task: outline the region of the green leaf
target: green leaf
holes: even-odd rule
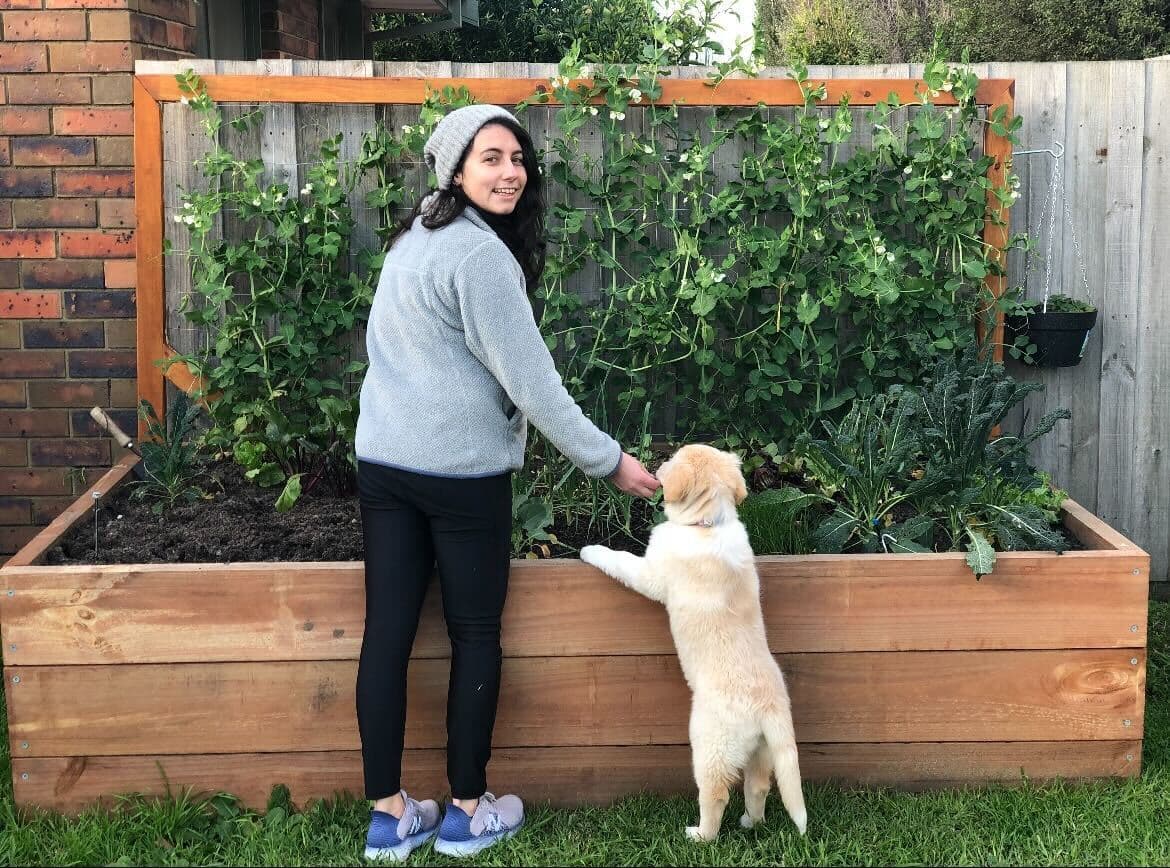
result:
[[[967,549],[966,561],[978,579],[979,578],[992,572],[995,564],[996,554],[990,542],[979,531],[968,530],[969,543]]]
[[[301,495],[302,491],[301,486],[301,474],[297,474],[289,477],[281,493],[278,497],[275,503],[275,510],[282,513],[290,511]]]

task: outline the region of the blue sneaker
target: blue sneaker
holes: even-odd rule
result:
[[[523,804],[517,796],[509,795],[497,798],[490,793],[486,793],[480,798],[474,816],[469,816],[455,804],[448,804],[435,845],[435,851],[445,855],[459,857],[473,855],[499,842],[512,837],[523,826],[524,816]]]
[[[424,844],[436,834],[439,824],[439,806],[433,799],[419,802],[409,798],[403,790],[402,795],[406,806],[402,818],[398,819],[387,813],[375,810],[371,812],[371,818],[364,856],[369,860],[404,861],[414,849]]]

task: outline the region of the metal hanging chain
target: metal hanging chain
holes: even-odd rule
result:
[[[1054,159],[1054,165],[1045,201],[1042,207],[1038,225],[1043,226],[1045,217],[1048,216],[1048,230],[1047,247],[1045,256],[1046,264],[1043,302],[1041,312],[1047,312],[1047,306],[1051,288],[1056,221],[1056,198],[1060,197],[1064,206],[1065,218],[1070,234],[1083,285],[1085,301],[1089,301],[1089,286],[1084,258],[1076,234],[1075,227],[1063,182],[1061,163],[1065,152],[1064,146],[1058,141],[1053,145],[1060,150],[1044,149],[1027,150],[1015,152],[1012,156],[1040,153],[1049,153]]]

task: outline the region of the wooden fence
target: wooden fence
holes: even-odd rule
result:
[[[1164,333],[1170,302],[1167,244],[1157,244],[1157,216],[1167,213],[1170,189],[1166,157],[1170,151],[1169,108],[1156,97],[1170,86],[1170,59],[1105,63],[979,64],[973,68],[982,79],[1015,79],[1015,110],[1024,118],[1018,150],[1050,149],[1058,142],[1064,147],[1063,170],[1071,227],[1064,219],[1064,201],[1058,200],[1051,291],[1083,296],[1082,262],[1089,296],[1102,313],[1079,367],[1059,369],[1016,369],[1017,374],[1043,381],[1047,387],[1008,422],[1009,430],[1058,406],[1070,408],[1074,417],[1036,445],[1034,457],[1073,497],[1152,554],[1152,580],[1166,580],[1170,558],[1170,466],[1162,456],[1170,430],[1170,403],[1165,396],[1170,375],[1170,339]],[[324,136],[345,129],[350,158],[375,116],[397,124],[412,123],[418,111],[409,106],[388,106],[376,115],[374,105],[320,106],[308,122],[296,104],[269,105],[260,128],[239,145],[258,148],[272,172],[297,184],[296,172]],[[373,77],[549,78],[557,73],[553,65],[514,63],[487,64],[264,61],[256,62],[198,61],[191,63],[138,62],[139,75],[168,75],[190,66],[202,75],[227,74]],[[1026,284],[1029,298],[1043,295],[1047,241],[1041,221],[1054,158],[1042,152],[1018,156],[1014,168],[1022,179],[1021,196],[1012,211],[1012,231],[1027,231],[1037,242],[1035,252],[1009,260],[1009,284]],[[203,152],[202,134],[180,105],[167,103],[162,116],[165,138],[164,189],[168,211],[178,203],[178,184],[191,182],[191,160]],[[810,78],[839,79],[919,78],[923,70],[917,64],[811,67]],[[182,350],[185,325],[177,312],[185,278],[177,260],[167,265],[167,337]],[[705,69],[677,69],[678,78],[703,77]],[[786,70],[767,69],[763,78],[783,78]],[[411,182],[421,188],[425,174],[416,168]],[[552,125],[545,109],[537,122]]]

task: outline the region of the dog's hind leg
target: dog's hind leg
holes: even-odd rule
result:
[[[740,820],[741,827],[750,828],[764,820],[766,798],[770,789],[773,763],[770,751],[762,737],[744,770],[744,792],[746,811]]]
[[[714,841],[717,837],[725,810],[729,801],[729,783],[733,781],[735,776],[735,769],[730,768],[721,757],[706,752],[701,757],[697,751],[694,758],[696,783],[698,784],[700,817],[698,826],[687,827],[686,834],[691,840],[705,842]]]
[[[790,713],[785,710],[764,722],[764,735],[771,753],[780,796],[787,812],[803,836],[806,832],[807,822],[807,813],[802,791],[797,750]]]

